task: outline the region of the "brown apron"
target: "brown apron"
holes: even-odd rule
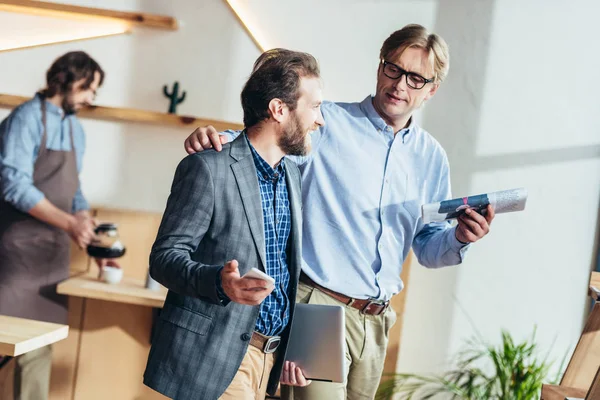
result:
[[[69,276],[70,238],[67,233],[18,210],[11,205],[0,200],[0,315],[6,315],[58,323],[67,323],[67,297],[56,294],[56,285]],[[42,121],[43,131],[38,156],[34,164],[33,183],[54,206],[70,214],[72,213],[72,202],[79,185],[72,125],[70,120],[69,132],[71,144],[71,151],[55,151],[47,148],[46,102],[42,97]]]

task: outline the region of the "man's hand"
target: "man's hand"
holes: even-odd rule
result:
[[[485,217],[473,210],[467,209],[465,213],[458,217],[458,225],[455,233],[457,240],[463,243],[474,243],[489,233],[491,223],[495,216],[495,212],[492,206],[488,204]]]
[[[188,154],[192,154],[208,149],[213,148],[217,151],[222,151],[222,144],[227,143],[227,138],[224,136],[220,136],[214,127],[210,125],[204,127],[199,127],[193,132],[188,137],[185,141],[184,144],[185,149]]]
[[[301,369],[292,362],[288,361],[285,361],[280,380],[280,383],[283,385],[304,387],[309,385],[312,381],[306,379]]]
[[[251,305],[258,305],[273,291],[274,286],[266,281],[261,279],[247,278],[240,277],[237,260],[232,260],[227,262],[221,272],[221,285],[224,292],[230,300],[240,304]]]
[[[89,243],[91,242],[95,235],[94,229],[95,225],[94,221],[87,212],[77,212],[69,221],[68,227],[67,231],[74,242],[82,249],[86,248]]]

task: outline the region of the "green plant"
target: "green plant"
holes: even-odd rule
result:
[[[538,359],[535,338],[535,330],[531,338],[517,344],[508,332],[502,331],[502,344],[496,348],[477,339],[469,340],[467,348],[458,354],[456,368],[439,376],[425,376],[414,374],[392,374],[380,385],[376,398],[380,400],[391,399],[396,395],[403,399],[430,399],[439,394],[446,394],[446,398],[470,400],[526,400],[539,399],[542,383],[552,383],[559,379],[548,379],[551,364],[546,358]]]

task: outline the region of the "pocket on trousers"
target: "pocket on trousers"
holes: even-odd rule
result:
[[[389,333],[391,329],[396,322],[397,318],[396,312],[392,309],[391,305],[387,311],[386,309],[386,312],[384,316],[385,326],[385,335],[387,339],[389,337]]]
[[[210,330],[212,326],[212,317],[191,310],[166,304],[161,312],[160,318],[165,321],[200,335],[206,335]]]
[[[296,298],[296,303],[301,303],[308,304],[313,293],[314,288],[302,282],[298,283]]]

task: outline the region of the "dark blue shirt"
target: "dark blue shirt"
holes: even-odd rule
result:
[[[261,304],[259,317],[256,324],[255,330],[267,336],[278,335],[286,328],[289,320],[289,308],[288,289],[290,278],[288,267],[287,254],[291,223],[290,205],[285,176],[285,167],[283,158],[274,170],[256,151],[249,142],[257,172],[261,198],[264,226],[266,250],[266,273],[275,279],[275,286],[273,291]]]

